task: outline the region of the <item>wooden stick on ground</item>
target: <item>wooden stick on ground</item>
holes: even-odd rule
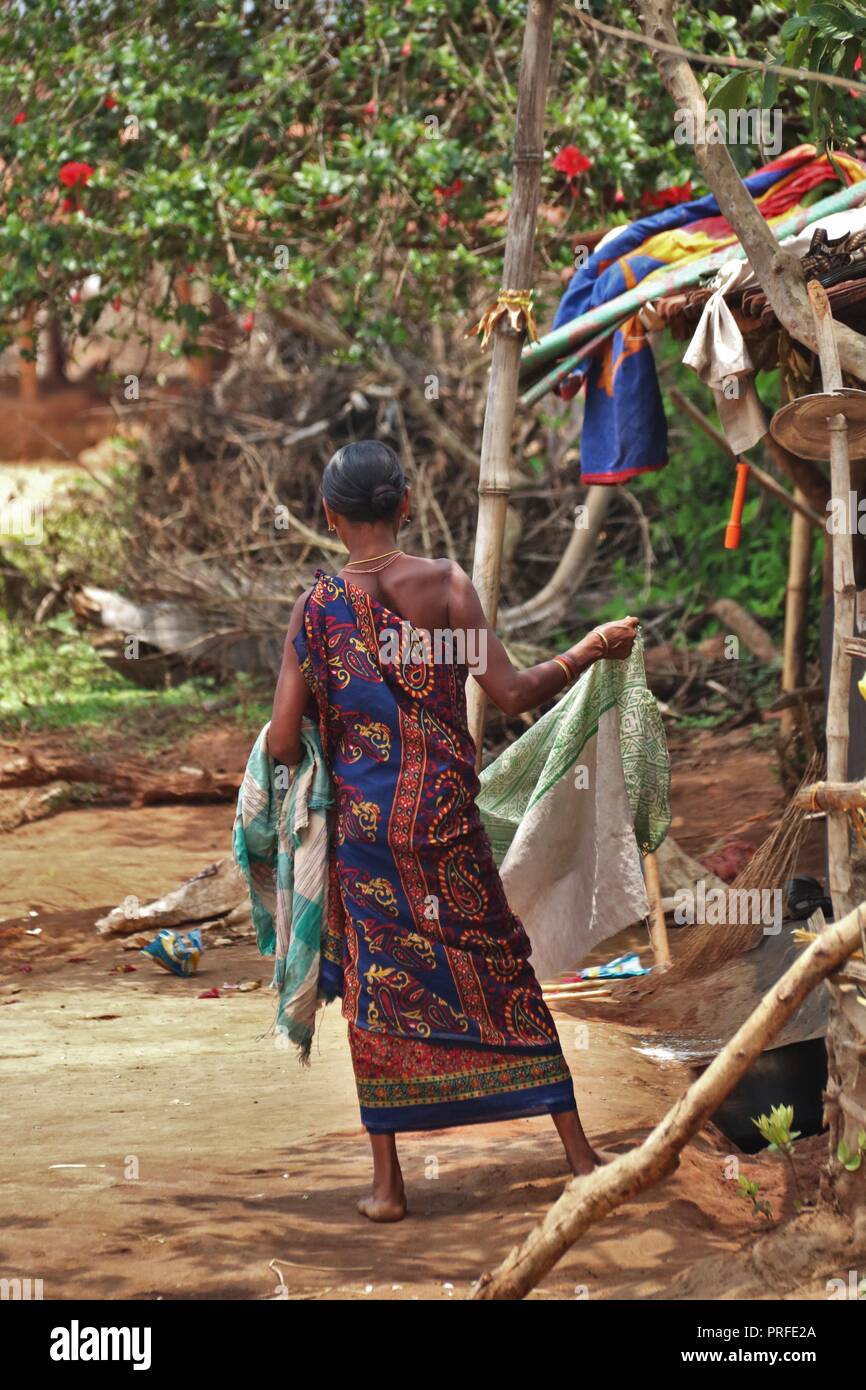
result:
[[[672,1107],[643,1144],[584,1177],[573,1179],[542,1221],[493,1273],[483,1275],[471,1297],[478,1300],[519,1299],[535,1286],[593,1223],[675,1170],[680,1150],[700,1129],[814,987],[832,973],[860,946],[866,903],[823,931],[768,993],[703,1074]]]
[[[655,853],[651,852],[643,855],[643,865],[645,885],[649,904],[648,922],[650,939],[657,971],[664,971],[670,968],[671,958],[664,911],[662,904],[662,895],[659,869]]]
[[[530,290],[535,231],[544,148],[544,113],[551,50],[555,0],[529,0],[520,71],[513,162],[514,173],[505,247],[502,287],[512,291]],[[523,337],[502,320],[494,327],[492,360],[481,445],[478,518],[472,577],[490,627],[496,626],[506,514],[510,488],[512,429],[515,410]],[[467,692],[469,725],[480,767],[486,711],[484,692],[474,679],[470,679]]]
[[[763,664],[769,666],[779,663],[780,655],[767,631],[743,606],[733,599],[722,598],[715,601],[711,606],[711,610],[726,627],[728,631],[738,637],[752,655]]]

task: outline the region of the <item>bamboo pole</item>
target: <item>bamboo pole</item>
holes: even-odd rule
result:
[[[828,782],[845,782],[848,773],[849,705],[851,658],[845,642],[854,632],[856,593],[853,559],[853,538],[846,526],[832,535],[833,590],[834,594],[833,641],[826,725]],[[846,815],[840,811],[830,811],[827,820],[830,893],[837,919],[851,908],[851,874],[849,854],[849,827]],[[818,282],[812,280],[807,288],[815,324],[824,393],[832,394],[842,389],[842,376],[830,307],[826,292]],[[845,415],[837,414],[829,420],[831,497],[847,503],[852,488]]]
[[[593,1223],[674,1171],[681,1149],[698,1132],[814,987],[834,973],[861,943],[865,904],[824,930],[778,980],[697,1081],[685,1091],[641,1145],[587,1175],[573,1179],[542,1220],[492,1274],[483,1275],[471,1297],[476,1300],[520,1299],[534,1287]]]
[[[801,788],[795,795],[794,800],[795,804],[806,810],[817,810],[846,812],[850,809],[858,809],[866,811],[866,782],[820,782]]]
[[[664,911],[662,904],[662,894],[659,870],[655,852],[648,852],[643,857],[643,864],[645,884],[649,905],[648,923],[650,939],[657,972],[663,972],[670,968],[671,958]]]
[[[504,256],[503,289],[530,290],[543,152],[545,100],[550,61],[555,0],[530,0],[523,40],[513,155],[513,181]],[[495,628],[499,596],[504,531],[510,486],[511,440],[523,338],[501,318],[494,328],[492,358],[480,454],[479,503],[472,578],[488,623]],[[468,720],[480,767],[487,702],[479,685],[472,679],[468,692]]]
[[[805,684],[806,668],[805,652],[808,620],[808,609],[812,552],[812,524],[801,512],[795,512],[791,519],[788,572],[785,596],[782,687],[783,692],[792,692]],[[792,734],[798,725],[799,713],[794,706],[782,711],[781,726],[784,733]],[[795,489],[795,497],[805,503],[805,496],[800,489]]]
[[[586,358],[590,356],[612,336],[616,330],[624,324],[628,316],[615,321],[583,345],[574,353],[561,361],[537,383],[528,388],[520,398],[522,406],[531,406],[557,386],[581,364]]]

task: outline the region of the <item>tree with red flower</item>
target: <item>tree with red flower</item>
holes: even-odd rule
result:
[[[561,148],[557,153],[552,162],[552,167],[558,172],[564,173],[571,180],[577,178],[591,167],[593,161],[586,156],[575,145],[568,145]]]
[[[62,201],[62,212],[67,213],[77,210],[80,205],[78,199],[78,188],[84,188],[95,171],[93,167],[84,161],[68,161],[59,168],[59,178],[62,185],[71,191]]]

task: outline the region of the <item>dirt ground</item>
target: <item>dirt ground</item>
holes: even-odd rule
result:
[[[325,1012],[309,1070],[266,1036],[273,1012],[268,969],[251,940],[206,950],[197,976],[181,980],[93,931],[96,917],[131,893],[146,902],[227,851],[233,808],[218,805],[72,810],[4,835],[0,904],[0,1123],[5,1140],[0,1166],[0,1275],[43,1279],[45,1298],[459,1298],[533,1226],[566,1182],[558,1139],[548,1119],[537,1119],[404,1137],[400,1143],[411,1217],[398,1227],[373,1227],[354,1211],[369,1176],[344,1026],[335,1006]],[[676,1175],[594,1227],[531,1296],[550,1299],[797,1297],[827,1297],[823,1278],[795,1276],[784,1262],[754,1264],[751,1249],[766,1227],[735,1192],[729,1144],[711,1128],[685,1150]],[[675,755],[674,834],[692,854],[715,852],[734,836],[760,843],[781,803],[769,748],[742,730],[722,736],[693,735]],[[629,1028],[593,1021],[585,1034],[565,1017],[558,1020],[585,1127],[598,1145],[612,1150],[639,1142],[691,1079],[679,1063],[660,1063],[641,1054]],[[795,1193],[779,1158],[740,1157],[741,1171],[758,1181],[776,1220],[793,1218]],[[814,1193],[826,1143],[819,1137],[797,1145],[801,1182]],[[223,987],[258,980],[263,988],[241,994]],[[198,997],[215,985],[220,998]]]

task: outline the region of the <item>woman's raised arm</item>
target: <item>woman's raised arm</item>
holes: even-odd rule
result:
[[[507,715],[519,714],[532,709],[559,693],[569,681],[561,663],[552,658],[522,670],[513,665],[501,641],[486,621],[478,594],[466,573],[454,564],[450,581],[448,605],[449,624],[454,629],[475,633],[478,641],[466,644],[467,650],[477,654],[477,660],[469,668],[489,698]],[[577,675],[602,657],[625,660],[631,652],[637,632],[638,620],[635,616],[603,624],[562,654]]]

